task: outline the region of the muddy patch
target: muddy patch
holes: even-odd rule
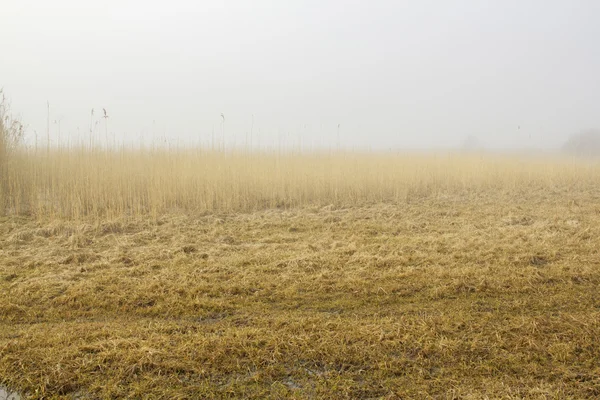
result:
[[[18,393],[10,391],[7,387],[0,386],[0,400],[21,400],[22,398]]]

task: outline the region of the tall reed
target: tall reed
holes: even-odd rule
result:
[[[403,202],[446,197],[518,195],[536,190],[568,190],[576,186],[586,190],[597,190],[597,178],[600,174],[600,166],[595,163],[544,156],[536,157],[450,153],[407,153],[403,154],[335,151],[280,151],[214,150],[206,148],[170,149],[156,147],[107,149],[80,146],[51,149],[49,153],[20,148],[13,152],[11,163],[6,165],[2,176],[5,212],[12,214],[30,214],[40,217],[72,218],[153,215],[177,211],[196,212],[243,212],[269,208],[285,208],[329,205],[351,206],[377,202]]]

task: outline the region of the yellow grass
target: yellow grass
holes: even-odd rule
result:
[[[346,152],[296,153],[254,152],[220,152],[200,149],[186,150],[145,149],[100,151],[83,148],[20,152],[12,157],[11,167],[2,178],[6,207],[3,212],[10,214],[30,214],[38,217],[78,219],[88,217],[156,216],[173,210],[196,212],[213,211],[244,212],[273,208],[290,208],[312,205],[356,205],[378,202],[401,203],[417,199],[444,196],[469,196],[493,192],[518,192],[536,190],[562,190],[595,187],[600,169],[600,164],[546,156],[469,155],[454,153],[424,154],[412,153],[402,154]]]
[[[595,162],[556,158],[473,154],[273,153],[215,152],[204,150],[100,150],[73,149],[13,154],[10,173],[4,175],[5,216],[0,218],[0,383],[35,398],[296,398],[531,399],[596,398],[600,397],[600,296],[600,166]]]

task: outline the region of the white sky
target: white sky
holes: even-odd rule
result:
[[[391,1],[319,0],[292,1],[258,0],[215,1],[61,0],[3,0],[0,9],[0,85],[12,101],[13,111],[27,123],[30,142],[37,131],[40,143],[46,140],[47,100],[50,104],[52,142],[58,141],[58,123],[60,119],[60,141],[86,140],[89,136],[91,108],[96,110],[95,136],[104,141],[106,127],[100,109],[107,108],[109,140],[132,142],[160,140],[187,142],[211,141],[213,126],[218,138],[224,129],[228,143],[242,144],[252,128],[254,144],[336,146],[338,123],[344,147],[413,148],[458,146],[470,134],[489,147],[558,147],[569,134],[585,128],[600,127],[600,0],[438,0]],[[226,115],[224,128],[220,114]]]

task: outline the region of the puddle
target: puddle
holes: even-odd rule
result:
[[[6,388],[7,387],[0,386],[0,400],[21,400],[21,396],[17,393],[13,392]]]

